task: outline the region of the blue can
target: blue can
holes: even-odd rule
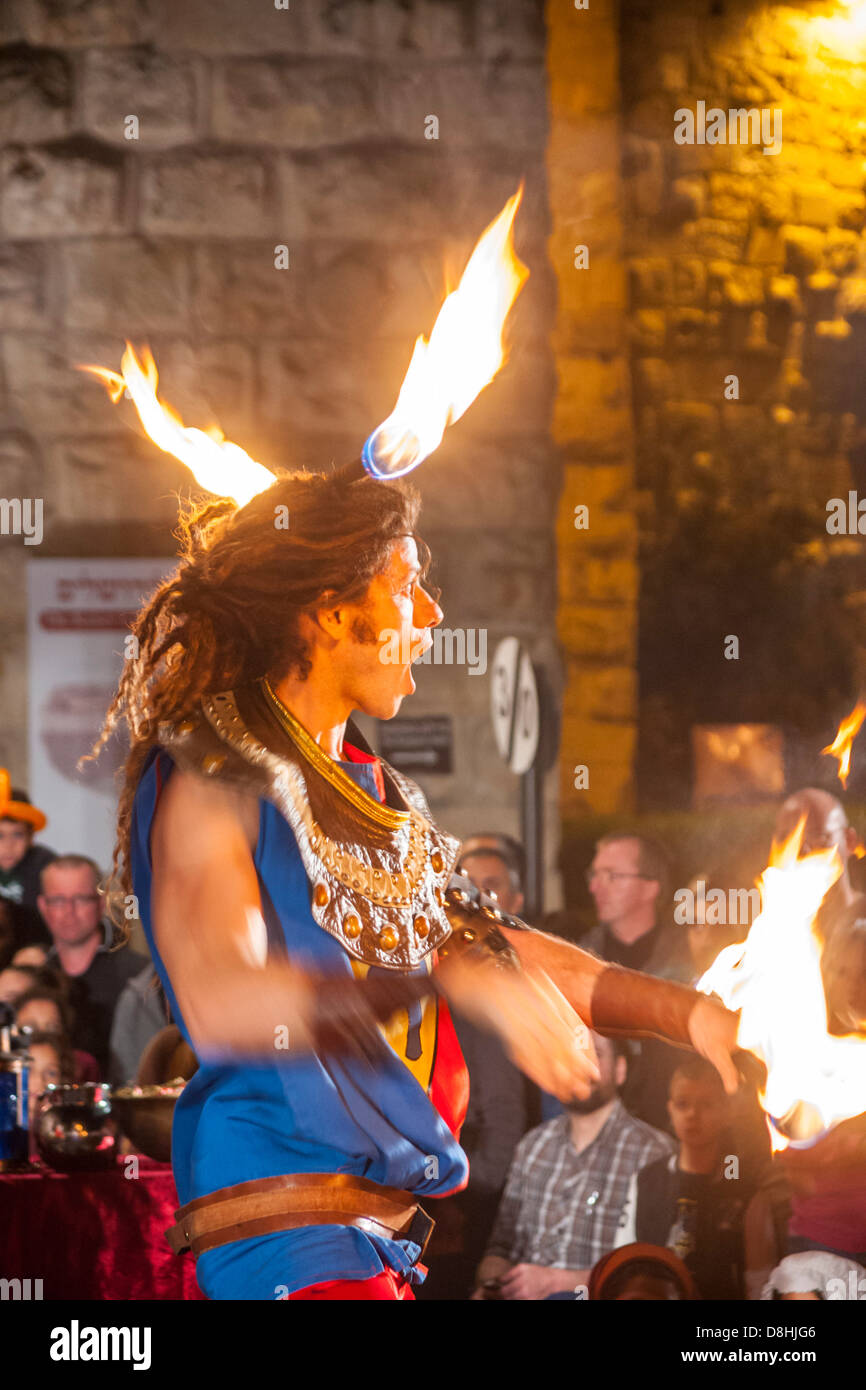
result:
[[[0,1053],[0,1172],[28,1165],[29,1151],[28,1104],[29,1097],[28,1088],[30,1058],[26,1055],[11,1053]]]

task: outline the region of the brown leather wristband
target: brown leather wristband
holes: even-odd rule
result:
[[[614,965],[608,965],[596,979],[590,1000],[591,1028],[604,1036],[649,1036],[683,1046],[691,1046],[688,1025],[693,1008],[702,996],[686,986]]]
[[[519,929],[527,929],[525,923],[501,911],[495,900],[480,892],[463,873],[453,877],[446,892],[444,903],[445,911],[453,931],[438,952],[440,961],[457,958],[488,962],[504,969],[521,970],[519,956],[500,930],[504,924]]]

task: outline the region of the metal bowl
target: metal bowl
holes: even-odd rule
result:
[[[110,1086],[106,1083],[81,1083],[77,1084],[54,1084],[46,1086],[35,1122],[35,1139],[38,1152],[48,1165],[61,1172],[98,1171],[112,1168],[116,1161],[118,1132],[113,1110]]]
[[[171,1138],[174,1107],[182,1086],[124,1087],[113,1095],[112,1106],[122,1132],[139,1152],[159,1162],[171,1162]]]

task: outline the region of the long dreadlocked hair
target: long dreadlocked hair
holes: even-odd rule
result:
[[[392,542],[413,532],[420,504],[418,495],[409,485],[361,480],[348,484],[335,476],[298,472],[283,475],[243,507],[228,499],[184,506],[178,524],[181,563],[144,604],[133,625],[135,659],[127,661],[91,757],[96,756],[124,719],[131,739],[119,802],[116,840],[106,899],[110,915],[126,935],[122,902],[132,892],[129,844],[133,801],[141,772],[162,722],[174,723],[193,713],[202,697],[246,684],[269,674],[278,681],[293,670],[306,679],[312,666],[298,625],[302,614],[315,612],[327,591],[333,607],[360,600],[374,577],[386,567]],[[422,565],[429,563],[429,550],[416,536]]]

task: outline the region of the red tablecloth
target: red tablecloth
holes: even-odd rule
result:
[[[110,1172],[66,1175],[42,1168],[32,1173],[0,1174],[0,1244],[3,1278],[42,1279],[44,1300],[164,1300],[203,1299],[195,1280],[194,1260],[191,1255],[174,1256],[165,1239],[165,1230],[173,1224],[178,1202],[171,1167],[138,1156],[138,1177],[125,1176],[129,1159]]]

